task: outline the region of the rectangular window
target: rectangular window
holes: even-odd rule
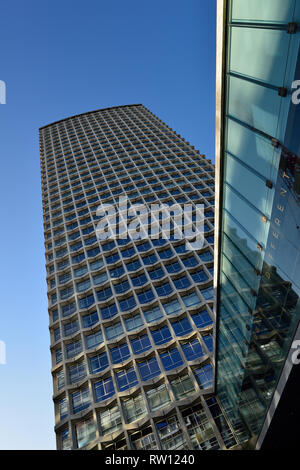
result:
[[[124,333],[122,325],[120,322],[113,325],[106,327],[105,326],[105,331],[107,340],[110,340],[116,338],[122,334]]]
[[[163,316],[159,306],[155,307],[153,307],[153,308],[144,312],[144,315],[146,319],[147,323],[151,323],[155,321]]]
[[[93,334],[85,336],[86,345],[87,349],[91,349],[96,347],[103,342],[103,336],[101,331],[99,331]]]
[[[132,398],[131,398],[123,402],[124,416],[125,414],[126,423],[130,423],[146,415],[147,411],[145,402],[141,394],[140,394]]]
[[[86,367],[85,362],[81,362],[81,363],[73,365],[69,367],[69,375],[70,383],[74,383],[79,381],[85,377],[86,375]]]
[[[112,396],[115,392],[111,376],[109,378],[101,380],[100,381],[95,383],[94,385],[95,397],[95,401],[98,402],[102,401]]]
[[[138,328],[144,324],[143,320],[140,314],[138,314],[136,315],[125,319],[125,326],[127,331],[131,331]]]
[[[163,407],[167,405],[170,401],[170,397],[167,388],[165,384],[163,384],[154,389],[151,389],[146,392],[147,396],[147,397],[151,411],[154,411]]]
[[[106,352],[104,352],[102,353],[97,355],[90,358],[90,370],[92,374],[95,374],[105,369],[108,365],[108,358]]]
[[[131,368],[120,371],[116,373],[117,384],[118,384],[119,391],[123,391],[137,384],[138,383],[138,379],[137,378],[136,373],[133,367],[129,367]]]
[[[171,382],[172,387],[174,392],[175,398],[178,400],[187,396],[195,392],[195,389],[192,381],[188,374],[183,376],[179,376]]]
[[[96,425],[92,418],[90,418],[86,420],[75,424],[75,429],[77,441],[78,448],[81,448],[86,446],[87,445],[96,438]]]
[[[108,409],[104,411],[99,414],[100,427],[101,429],[102,435],[105,435],[116,431],[122,427],[122,423],[120,410],[119,410],[118,406],[115,406],[115,407]]]
[[[73,413],[77,413],[84,410],[85,409],[90,406],[90,397],[89,390],[90,389],[86,388],[72,393],[72,397]]]

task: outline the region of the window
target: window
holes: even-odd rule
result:
[[[105,410],[99,414],[99,418],[101,431],[102,435],[104,435],[112,433],[121,428],[122,426],[121,414],[119,409],[117,405],[113,407]]]
[[[157,320],[163,316],[159,306],[156,306],[151,309],[144,312],[145,320],[146,318],[147,323],[151,323]]]
[[[61,370],[56,375],[57,390],[58,390],[62,389],[65,385],[65,379],[64,372],[65,371]]]
[[[85,377],[86,375],[86,366],[84,362],[82,362],[77,364],[76,364],[69,367],[69,379],[71,384],[72,384],[79,381]]]
[[[200,254],[199,255],[200,258],[202,262],[211,261],[213,260],[213,255],[209,252],[211,251],[206,251],[204,252]]]
[[[205,413],[204,409],[201,408],[194,411],[186,409],[183,413],[184,419],[186,425],[193,444],[194,449],[201,450],[219,450],[220,448],[213,429]]]
[[[102,284],[106,281],[107,281],[108,277],[107,273],[105,272],[98,275],[94,276],[93,277],[93,281],[95,286]]]
[[[62,284],[66,282],[71,279],[71,273],[67,272],[69,273],[65,273],[62,275],[60,275],[58,279],[60,285],[61,284]]]
[[[82,309],[88,308],[92,305],[93,305],[95,301],[94,296],[93,294],[89,295],[88,295],[79,299],[79,307]]]
[[[88,271],[87,266],[81,266],[80,268],[74,269],[74,276],[76,277],[80,277],[82,276]]]
[[[176,336],[181,336],[185,335],[189,333],[193,330],[192,326],[189,321],[186,317],[184,317],[179,320],[171,323]]]
[[[107,264],[111,264],[114,263],[120,259],[119,255],[120,254],[116,253],[105,257]]]
[[[110,351],[112,361],[114,364],[119,363],[124,361],[130,357],[130,352],[127,343],[122,343],[124,344],[118,345],[116,346],[111,348]]]
[[[112,291],[110,287],[107,288],[99,291],[97,291],[97,297],[98,301],[104,301],[113,295]]]
[[[156,261],[157,263],[157,258],[155,254],[153,254],[146,256],[142,257],[142,260],[145,265],[150,265],[155,263]]]
[[[164,367],[166,371],[167,371],[180,366],[184,363],[177,348],[176,347],[159,354],[162,361]]]
[[[176,273],[180,271],[182,269],[180,264],[176,260],[176,262],[169,264],[165,266],[169,274],[170,273]]]
[[[148,273],[150,277],[152,280],[161,279],[165,274],[162,268],[160,266],[159,268],[152,270],[148,270]]]
[[[76,283],[76,286],[77,292],[83,292],[83,291],[88,289],[89,288],[91,284],[89,279],[83,281],[82,282]]]
[[[138,314],[136,315],[125,319],[125,326],[127,331],[131,331],[140,327],[144,324],[143,320],[140,314]]]
[[[103,252],[104,251],[109,251],[115,248],[116,245],[115,244],[112,240],[111,242],[106,243],[102,245]]]
[[[138,379],[137,378],[136,373],[133,367],[129,367],[131,368],[127,369],[117,372],[116,375],[119,391],[122,391],[127,389],[137,384],[138,383]]]
[[[152,242],[154,246],[162,246],[166,244],[166,240],[162,238],[158,238],[160,239],[153,239]]]
[[[192,293],[186,295],[182,295],[181,297],[186,307],[193,307],[200,304],[201,302],[196,292],[192,292]]]
[[[189,342],[181,345],[181,347],[187,360],[190,361],[200,358],[204,355],[204,353],[200,343],[198,339]]]
[[[60,270],[61,270],[69,266],[69,260],[67,260],[69,259],[65,260],[59,263],[57,263],[57,269]],[[53,273],[54,271],[54,267],[52,271]]]
[[[130,423],[136,420],[137,419],[141,418],[147,414],[146,404],[141,394],[138,395],[123,402],[124,416],[125,414],[126,423]]]
[[[186,250],[185,244],[181,245],[174,246],[176,253],[186,253],[187,249]]]
[[[75,256],[72,256],[72,263],[75,264],[79,263],[83,260],[85,259],[85,254],[83,253],[80,254]]]
[[[163,326],[163,327],[156,330],[151,331],[152,336],[154,341],[156,345],[163,344],[171,340],[172,338],[172,336],[169,329],[167,325]]]
[[[60,332],[60,328],[58,327],[54,329],[53,332],[54,340],[55,342],[59,340],[61,337]]]
[[[70,450],[71,448],[71,441],[69,435],[69,429],[67,428],[63,430],[61,434],[62,450]]]
[[[196,283],[200,283],[205,282],[208,278],[208,277],[204,271],[202,270],[197,271],[199,272],[191,273],[191,276],[194,282]]]
[[[182,259],[182,261],[185,267],[193,267],[197,265],[198,263],[197,259],[192,255],[193,256],[190,256],[186,258]]]
[[[170,294],[173,290],[173,289],[169,282],[164,283],[156,287],[155,288],[158,296],[165,296]]]
[[[206,389],[212,386],[213,384],[213,370],[211,365],[210,364],[206,364],[206,365],[200,368],[194,370],[194,373],[201,389]]]
[[[147,334],[146,334],[144,335],[143,335],[131,340],[131,344],[133,351],[135,354],[139,354],[151,348],[151,344],[149,338]]]
[[[167,315],[172,315],[179,312],[182,308],[180,303],[178,299],[177,298],[175,299],[168,301],[170,302],[163,303],[163,306],[165,311]]]
[[[176,289],[183,289],[189,287],[191,284],[187,276],[183,276],[174,280],[173,279],[174,286],[175,284]]]
[[[128,271],[137,271],[141,266],[140,261],[137,260],[129,263],[126,263],[126,267]]]
[[[176,400],[178,400],[190,395],[191,394],[195,392],[195,389],[192,381],[188,374],[185,374],[187,375],[177,377],[173,380],[171,381],[171,385],[173,389]]]
[[[154,411],[161,408],[165,406],[171,401],[170,398],[167,388],[165,384],[162,384],[157,387],[153,389],[146,391],[146,393],[149,405],[151,411]]]
[[[203,311],[196,313],[192,315],[192,318],[197,328],[204,328],[213,324],[212,320],[210,316],[206,310],[203,310]]]
[[[185,438],[182,432],[177,416],[176,415],[167,418],[157,423],[156,425],[163,449],[167,450],[184,449],[186,448]]]
[[[132,257],[136,252],[134,248],[132,247],[125,250],[122,250],[121,253],[122,257],[125,258]]]
[[[70,358],[75,356],[81,352],[82,350],[82,344],[80,340],[73,342],[66,345],[66,354],[67,358]]]
[[[112,396],[115,392],[113,384],[112,379],[110,376],[109,378],[105,379],[99,381],[94,384],[95,396],[95,401],[98,402],[102,401]]]
[[[108,358],[106,352],[104,352],[102,353],[97,355],[90,358],[90,370],[92,374],[95,374],[105,369],[108,365]]]
[[[150,243],[149,242],[145,242],[137,246],[138,251],[140,252],[149,250],[151,247]]]
[[[158,253],[161,259],[167,259],[173,256],[174,256],[173,251],[169,248],[166,249]]]
[[[151,288],[142,292],[137,295],[140,303],[142,303],[142,304],[151,302],[155,297],[151,289]]]
[[[101,331],[99,331],[97,332],[92,334],[85,337],[86,345],[87,349],[91,349],[96,347],[103,342],[103,336]]]
[[[104,320],[107,319],[114,317],[118,312],[117,307],[114,303],[107,306],[108,307],[101,308],[101,315]]]
[[[155,439],[154,435],[151,431],[151,427],[150,429],[148,428],[149,430],[147,435],[142,436],[141,432],[134,436],[135,439],[132,438],[132,445],[135,450],[149,450],[158,449],[158,446]]]
[[[75,414],[81,411],[82,411],[90,406],[90,399],[89,390],[90,389],[86,388],[72,393],[72,401],[73,411]]]
[[[70,245],[70,251],[74,252],[79,251],[82,247],[82,242],[80,241],[74,244]]]
[[[145,274],[143,273],[139,275],[131,278],[131,281],[134,287],[139,286],[141,286],[148,282],[148,280]]]
[[[107,327],[105,327],[105,331],[107,340],[111,340],[114,339],[123,334],[124,331],[123,330],[122,324],[119,322]]]
[[[160,369],[158,365],[157,361],[155,357],[152,357],[151,359],[143,361],[138,363],[139,372],[143,381],[145,381],[156,376],[160,373]]]
[[[61,349],[57,349],[55,352],[55,363],[57,364],[61,362],[63,358],[62,354],[62,350]]]
[[[92,271],[100,269],[104,264],[104,261],[102,259],[92,262],[90,262],[90,268]]]
[[[212,334],[206,334],[208,335],[203,335],[202,338],[207,347],[210,352],[214,351],[213,350],[213,338]]]
[[[123,300],[121,300],[120,299],[119,304],[121,311],[127,311],[134,308],[136,306],[136,302],[134,297],[132,296],[127,298]]]
[[[93,236],[94,237],[91,237],[87,239],[86,238],[84,242],[85,244],[87,246],[91,245],[97,241],[97,237]]]
[[[67,249],[65,248],[57,251],[56,252],[56,258],[60,258],[64,256],[67,252]]]
[[[96,438],[96,425],[93,420],[93,417],[75,424],[75,429],[78,448],[81,448],[87,445]]]
[[[114,289],[117,295],[118,294],[128,291],[130,288],[129,282],[126,280],[114,285]]]
[[[210,301],[208,300],[213,300],[214,298],[214,293],[212,285],[211,287],[210,287],[206,289],[201,289],[201,295],[205,298],[203,299]]]
[[[57,309],[53,311],[52,312],[52,322],[56,322],[57,321],[59,317],[58,311]]]
[[[91,313],[82,317],[83,328],[88,328],[92,326],[98,322],[99,320],[97,311],[95,311]]]

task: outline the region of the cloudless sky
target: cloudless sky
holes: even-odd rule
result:
[[[1,212],[0,249],[1,261],[0,278],[1,284],[0,339],[7,343],[7,365],[0,365],[0,449],[55,449],[51,374],[42,218],[38,133],[38,127],[68,116],[100,108],[141,102],[204,154],[214,160],[215,78],[215,0],[2,0],[0,24],[0,80],[5,80],[7,87],[7,105],[0,105],[0,196]]]

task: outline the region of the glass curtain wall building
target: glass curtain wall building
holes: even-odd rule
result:
[[[40,143],[46,262],[51,342],[52,367],[57,443],[58,449],[210,449],[229,448],[237,444],[237,440],[216,398],[212,397],[214,376],[213,337],[214,318],[213,309],[214,179],[214,167],[208,160],[142,105],[130,105],[95,111],[62,120],[40,128]],[[204,244],[200,250],[187,251],[184,240],[148,239],[141,240],[121,239],[98,240],[95,230],[102,216],[96,212],[100,203],[117,204],[121,195],[126,195],[131,204],[203,204],[205,209]]]
[[[216,253],[217,321],[216,392],[224,407],[237,419],[243,419],[253,446],[261,446],[292,367],[291,354],[292,341],[299,337],[298,326],[300,315],[299,293],[300,285],[299,253],[300,243],[300,185],[299,110],[296,80],[300,80],[299,40],[300,0],[223,0],[218,2],[217,101],[216,168],[216,205],[219,209],[216,215]]]

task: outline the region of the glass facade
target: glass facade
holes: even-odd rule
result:
[[[300,108],[293,101],[293,82],[300,78],[299,33],[300,11],[300,1],[296,0],[231,0],[227,2],[225,26],[226,48],[223,81],[224,88],[223,117],[222,127],[224,131],[221,147],[221,171],[220,175],[221,191],[218,281],[219,287],[217,305],[218,322],[217,335],[217,394],[231,419],[233,427],[240,430],[245,439],[252,437],[254,442],[259,433],[300,317],[299,291],[300,285],[299,254],[300,242],[300,133]]]

